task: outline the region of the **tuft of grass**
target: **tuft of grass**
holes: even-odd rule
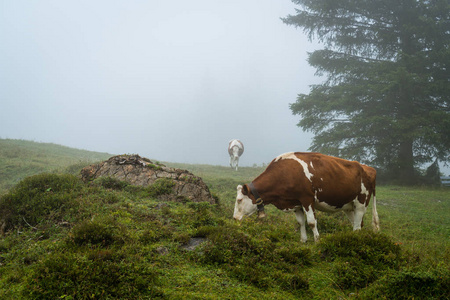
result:
[[[171,194],[173,191],[173,187],[175,186],[175,182],[172,179],[168,178],[159,178],[151,185],[146,188],[147,194],[151,197],[157,197],[163,195]]]

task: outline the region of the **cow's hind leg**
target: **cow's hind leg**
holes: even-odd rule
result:
[[[301,242],[306,243],[307,239],[306,227],[305,220],[306,222],[305,216],[303,212],[302,208],[297,208],[296,210],[295,208],[295,213],[296,219],[300,226],[301,240]]]

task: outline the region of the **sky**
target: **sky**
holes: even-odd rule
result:
[[[289,104],[295,102],[298,93],[309,93],[309,85],[321,82],[307,62],[307,52],[312,52],[316,46],[309,42],[301,30],[285,24],[279,19],[295,12],[295,5],[289,0],[229,0],[225,1],[205,0],[134,0],[122,1],[100,0],[43,0],[37,1],[15,0],[0,0],[0,138],[33,140],[37,142],[54,143],[71,147],[114,154],[136,154],[161,161],[224,165],[229,163],[227,148],[230,139],[241,139],[246,149],[240,160],[240,165],[248,166],[266,164],[279,154],[290,151],[308,151],[312,135],[304,132],[296,126],[300,117],[292,115]]]

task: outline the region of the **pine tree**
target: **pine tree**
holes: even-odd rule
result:
[[[447,163],[450,159],[450,4],[447,0],[292,0],[300,6],[296,15],[290,15],[282,20],[287,24],[302,28],[311,40],[317,39],[325,48],[309,54],[308,63],[315,68],[318,75],[326,76],[324,83],[312,86],[309,94],[300,94],[291,107],[292,113],[301,116],[298,126],[315,134],[310,150],[362,161],[374,165],[398,183],[411,184],[416,180],[416,168],[422,164],[438,159]]]

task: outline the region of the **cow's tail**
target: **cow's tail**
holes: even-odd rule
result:
[[[373,230],[376,232],[380,230],[379,219],[376,207],[376,195],[375,190],[374,188],[373,197],[372,214],[372,222]]]

